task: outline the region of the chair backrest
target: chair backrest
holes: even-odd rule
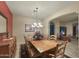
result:
[[[29,41],[28,40],[26,36],[24,36],[25,42],[25,44],[27,48],[28,57],[33,57],[34,53],[33,54],[32,48]]]
[[[52,35],[48,38],[52,40],[57,40],[57,37],[54,35]]]
[[[65,50],[67,43],[68,42],[64,41],[62,43],[57,45],[56,51],[55,55],[56,53],[56,57],[59,56],[63,57],[64,55]]]
[[[25,42],[25,44],[28,48],[29,43],[28,45],[28,40],[26,36],[24,36]]]

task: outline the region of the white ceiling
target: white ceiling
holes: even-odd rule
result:
[[[34,17],[33,13],[34,15],[33,11],[37,6],[39,8],[38,17],[41,19],[45,19],[59,10],[62,10],[62,8],[67,8],[65,7],[69,6],[73,4],[76,4],[76,2],[62,1],[58,2],[54,1],[46,1],[48,2],[44,1],[8,1],[6,2],[8,6],[13,14],[14,15],[25,16],[34,18],[32,17]]]
[[[75,13],[72,13],[64,15],[61,16],[52,20],[52,22],[54,22],[58,21],[62,24],[63,23],[64,24],[69,22],[73,22],[77,21],[78,23],[78,14],[74,12]]]
[[[66,23],[71,22],[78,21],[78,14],[76,13],[72,13],[70,14],[64,15],[60,17],[59,18],[61,23]]]

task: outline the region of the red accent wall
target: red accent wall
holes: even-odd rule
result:
[[[7,17],[8,24],[7,25],[8,29],[7,27],[9,33],[10,31],[12,33],[13,26],[12,28],[13,24],[12,26],[13,22],[13,16],[6,3],[7,2],[1,1],[0,2],[0,11],[3,15]]]

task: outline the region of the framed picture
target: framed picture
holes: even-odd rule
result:
[[[34,28],[30,25],[32,24],[25,24],[25,32],[34,32]]]
[[[0,33],[8,32],[7,31],[7,17],[5,16],[0,12]]]

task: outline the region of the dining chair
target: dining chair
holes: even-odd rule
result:
[[[51,40],[57,40],[57,37],[54,35],[52,35],[48,38]]]
[[[27,51],[28,57],[31,58],[36,58],[37,57],[37,53],[35,52],[38,52],[34,49],[33,48],[29,41],[28,42],[29,38],[28,40],[26,36],[24,36],[26,48],[28,49],[26,49]]]
[[[29,57],[31,53],[29,43],[26,36],[24,36],[25,42],[26,49],[28,56]]]
[[[49,56],[56,58],[63,58],[64,56],[65,50],[67,43],[67,41],[63,41],[61,44],[57,44],[57,48],[56,46],[55,50],[52,50],[48,53],[48,57]]]
[[[26,36],[24,36],[26,47],[28,45],[28,41]]]
[[[44,35],[44,38],[42,39],[48,40],[49,39],[48,35]]]

